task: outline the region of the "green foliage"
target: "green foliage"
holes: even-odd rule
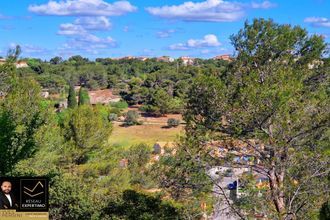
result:
[[[79,178],[72,176],[65,175],[63,176],[59,176],[53,179],[51,183],[49,188],[50,200],[50,217],[53,219],[79,219],[83,220],[90,219],[93,214],[95,210],[95,205],[91,198],[90,194],[90,190]]]
[[[81,105],[90,104],[90,99],[88,93],[88,91],[82,87],[80,87],[78,98],[78,105]]]
[[[7,55],[7,60],[9,60],[9,62],[13,62],[17,61],[22,51],[20,45],[16,45],[15,48],[12,48],[8,50]]]
[[[114,113],[110,113],[109,116],[109,120],[112,121],[116,121],[118,119],[118,115]]]
[[[110,103],[110,106],[116,108],[120,109],[121,110],[128,108],[128,105],[126,101],[121,101],[117,102],[114,102]]]
[[[140,116],[139,116],[138,112],[133,110],[129,110],[126,114],[124,124],[125,122],[125,125],[129,126],[134,125],[138,125],[141,123],[138,120]]]
[[[172,118],[169,118],[167,121],[168,128],[169,127],[176,127],[180,124],[180,120]]]
[[[86,58],[83,58],[83,57],[79,55],[74,55],[76,56],[71,56],[68,60],[68,62],[76,66],[84,65],[85,64],[89,62],[90,61]]]
[[[322,206],[320,210],[319,219],[321,220],[325,220],[330,219],[330,202],[328,201],[326,202],[322,205]]]
[[[73,161],[78,164],[85,163],[89,152],[104,145],[112,131],[112,124],[108,120],[108,119],[103,117],[98,108],[94,108],[88,105],[83,105],[69,111],[65,117],[62,124],[64,135],[67,141],[69,141],[72,145],[71,151],[73,155]]]
[[[150,196],[137,192],[133,190],[126,190],[123,194],[121,200],[117,202],[110,201],[106,208],[102,209],[102,218],[106,219],[110,218],[127,219],[135,219],[139,220],[146,219],[183,219],[180,215],[180,210],[174,207],[170,204],[163,201],[160,197],[156,197]]]
[[[52,58],[51,58],[49,62],[54,65],[57,65],[63,62],[63,61],[62,57],[57,56]]]
[[[28,60],[27,63],[30,68],[35,72],[38,74],[40,74],[44,73],[44,67],[42,61],[39,59],[32,58]]]
[[[74,86],[71,82],[70,84],[68,96],[68,108],[75,108],[77,105],[76,95]]]
[[[138,184],[143,187],[148,188],[149,188],[154,185],[154,181],[152,180],[148,174],[149,171],[147,167],[147,163],[150,161],[151,157],[151,150],[149,146],[143,143],[137,145],[131,146],[129,150],[125,153],[125,158],[129,159],[128,160],[128,170],[130,171],[131,175],[131,184],[135,185]]]
[[[0,175],[7,175],[11,173],[15,165],[21,160],[32,156],[38,149],[38,144],[36,143],[35,136],[39,128],[44,122],[44,120],[40,106],[40,88],[36,82],[30,79],[19,79],[16,83],[12,85],[0,107],[0,120],[1,124],[0,129],[0,152],[1,150],[0,158],[2,165],[0,169]]]
[[[238,56],[227,73],[222,76],[206,76],[196,77],[188,95],[187,108],[184,118],[187,123],[186,131],[187,139],[195,141],[186,157],[194,157],[198,155],[198,162],[207,166],[223,165],[224,161],[219,158],[210,158],[210,151],[204,146],[211,141],[240,140],[255,152],[255,161],[260,161],[259,165],[265,172],[271,187],[258,198],[253,184],[246,189],[244,198],[249,200],[246,204],[253,204],[256,210],[262,210],[271,219],[296,218],[301,218],[312,215],[319,207],[318,201],[327,199],[325,193],[328,189],[326,177],[328,172],[327,162],[330,158],[324,154],[325,140],[328,140],[329,131],[329,97],[326,91],[329,86],[329,76],[324,69],[318,66],[309,67],[309,65],[321,59],[326,45],[321,36],[309,35],[303,28],[276,24],[271,20],[257,19],[251,24],[246,23],[244,28],[231,37],[233,45],[238,52]],[[238,204],[236,214],[243,216],[247,211],[251,211],[251,207]],[[242,166],[228,156],[225,161],[227,165],[236,166]],[[252,165],[251,169],[258,173],[261,172]],[[319,173],[316,178],[314,173]]]
[[[37,75],[39,76],[35,77],[36,79],[43,88],[47,88],[50,94],[57,94],[62,93],[66,90],[67,86],[67,82],[61,76],[52,74],[51,75],[47,75],[41,74],[43,75]]]

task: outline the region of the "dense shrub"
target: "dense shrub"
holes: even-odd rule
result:
[[[127,125],[138,125],[142,123],[138,121],[139,116],[138,112],[133,110],[129,110],[126,114],[125,121],[124,120],[126,126]]]
[[[176,127],[180,124],[180,120],[172,118],[169,118],[167,121],[168,128],[169,127]]]
[[[113,107],[120,109],[124,109],[128,108],[128,105],[126,101],[121,101],[117,102],[114,102],[110,103],[110,106]]]

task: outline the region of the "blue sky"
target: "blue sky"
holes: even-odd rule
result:
[[[173,57],[188,56],[206,58],[221,54],[233,54],[233,49],[229,40],[229,36],[238,32],[246,20],[250,21],[254,18],[272,18],[275,22],[302,26],[312,34],[320,34],[324,36],[326,41],[330,43],[330,0],[280,0],[276,1],[260,0],[193,0],[189,1],[169,0],[125,0],[121,1],[97,0],[13,0],[0,2],[0,56],[5,56],[7,49],[17,44],[21,45],[23,52],[21,57],[33,57],[47,59],[57,56],[67,57],[78,54],[91,59],[99,57],[146,56],[150,57],[168,55]]]

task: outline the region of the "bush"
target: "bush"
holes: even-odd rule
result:
[[[139,116],[138,112],[133,110],[129,110],[126,114],[125,121],[124,120],[126,126],[127,125],[137,125],[141,124],[138,120]]]
[[[180,124],[180,120],[172,118],[169,118],[167,121],[168,128],[169,127],[176,127]]]
[[[116,121],[118,119],[118,115],[114,113],[110,113],[109,116],[109,120],[112,121]]]
[[[112,113],[117,115],[120,116],[121,112],[121,110],[117,108],[113,107],[111,107],[109,111],[109,113]]]
[[[116,102],[110,103],[110,106],[113,107],[120,109],[124,109],[128,108],[128,105],[126,101],[118,101],[120,102]]]
[[[104,219],[134,219],[138,220],[149,219],[157,219],[161,220],[170,219],[182,219],[181,213],[181,209],[174,206],[170,203],[162,201],[161,196],[156,196],[156,197],[148,195],[132,190],[125,190],[122,195],[122,198],[116,201],[110,200],[107,206],[103,208],[101,218]]]
[[[58,176],[53,179],[51,185],[49,192],[50,194],[50,199],[49,203],[50,207],[50,219],[90,219],[94,212],[95,208],[91,199],[90,193],[90,189],[87,188],[81,180],[75,177],[71,176]]]

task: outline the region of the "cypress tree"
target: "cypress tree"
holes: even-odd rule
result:
[[[81,87],[79,91],[79,95],[78,104],[79,105],[89,104],[90,102],[90,98],[88,94],[88,91],[82,87]]]
[[[75,91],[74,86],[71,82],[70,84],[68,98],[68,108],[75,108],[77,105],[76,95]]]

